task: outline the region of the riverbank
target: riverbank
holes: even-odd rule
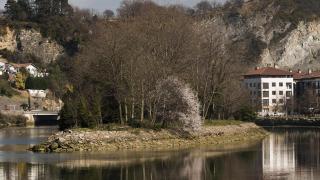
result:
[[[184,134],[178,133],[172,130],[159,130],[159,131],[147,129],[137,129],[131,128],[123,130],[109,131],[86,130],[82,129],[69,130],[64,132],[59,132],[49,137],[46,142],[32,147],[30,150],[37,152],[64,152],[87,151],[105,151],[132,150],[154,150],[177,149],[192,147],[201,145],[222,144],[230,143],[234,142],[254,140],[262,138],[267,135],[266,131],[253,123],[244,123],[238,125],[216,126],[205,126],[200,132],[193,134]]]
[[[1,112],[0,115],[0,128],[11,127],[17,126],[19,127],[26,126],[27,118],[23,116],[19,115],[13,115],[5,114]]]
[[[291,117],[285,118],[287,117],[281,117],[264,119],[260,119],[255,121],[255,125],[256,124],[260,126],[301,126],[312,127],[316,127],[320,126],[320,117],[307,117],[301,116],[303,117]]]

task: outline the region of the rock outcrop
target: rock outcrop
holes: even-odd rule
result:
[[[319,14],[315,13],[312,9],[317,7],[320,3],[316,1],[310,2],[311,4],[304,5],[294,0],[286,0],[282,1],[272,0],[248,0],[241,4],[227,4],[225,7],[219,8],[215,11],[209,20],[207,19],[196,25],[197,29],[206,29],[210,25],[213,35],[222,37],[232,42],[221,41],[232,45],[229,47],[229,54],[234,54],[232,57],[253,64],[259,64],[263,66],[276,64],[280,67],[288,68],[303,69],[311,68],[316,69],[320,69],[320,57],[318,59],[320,47],[320,21]],[[312,3],[316,4],[312,7]]]
[[[56,61],[59,55],[63,54],[63,47],[58,44],[58,43],[47,38],[43,38],[41,34],[37,31],[33,29],[28,30],[26,29],[22,29],[17,35],[18,47],[19,45],[18,50],[22,51],[24,53],[31,54],[37,57],[41,60],[46,64]]]
[[[16,50],[17,46],[16,37],[15,32],[8,27],[6,27],[3,32],[5,32],[1,35],[0,36],[0,50],[4,50],[5,49],[12,52]]]
[[[18,31],[12,29],[6,26],[4,35],[0,35],[0,50],[6,50],[19,53],[26,54],[30,54],[41,60],[44,64],[48,64],[57,60],[60,55],[63,54],[63,47],[56,42],[47,38],[42,37],[41,33],[36,30],[32,29],[22,29]]]

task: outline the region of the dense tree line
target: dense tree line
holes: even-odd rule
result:
[[[71,8],[67,0],[8,0],[5,7],[5,15],[13,24],[29,22],[36,24],[40,29],[43,35],[54,39],[64,46],[69,56],[63,56],[56,64],[49,68],[49,76],[44,83],[37,79],[27,78],[27,87],[45,86],[53,90],[56,96],[63,99],[64,106],[61,112],[60,129],[75,127],[95,127],[103,123],[115,122],[125,124],[147,125],[154,127],[181,126],[175,119],[186,111],[196,118],[195,114],[201,114],[202,120],[216,118],[227,119],[235,116],[240,117],[242,112],[246,112],[247,98],[246,93],[241,90],[240,74],[246,69],[245,54],[238,49],[244,44],[234,42],[224,35],[223,27],[202,26],[201,21],[219,5],[201,2],[193,9],[177,6],[162,7],[150,1],[123,1],[115,19],[113,12],[107,9],[104,13],[104,19],[94,16],[88,11]],[[191,120],[189,116],[181,119]],[[183,107],[194,107],[187,110]]]
[[[174,90],[174,85],[159,86],[170,77],[176,78],[184,84],[188,84],[194,91],[200,102],[200,113],[203,119],[212,119],[216,118],[227,119],[242,112],[241,108],[247,104],[246,92],[242,92],[240,76],[248,65],[233,56],[238,56],[236,51],[231,54],[221,44],[232,47],[234,42],[223,36],[223,31],[216,27],[199,28],[195,26],[197,20],[188,14],[185,8],[177,6],[163,7],[151,2],[134,2],[124,1],[118,12],[118,19],[114,21],[98,21],[92,40],[83,45],[80,51],[72,60],[72,65],[64,65],[72,69],[67,72],[72,87],[64,97],[65,106],[62,110],[61,127],[65,128],[77,126],[88,127],[93,127],[105,122],[117,122],[122,124],[136,122],[165,127],[170,125],[173,120],[164,116],[171,113],[176,107],[186,107],[187,102],[181,100],[181,94],[174,96],[168,94],[182,91]],[[212,32],[212,28],[217,30]]]

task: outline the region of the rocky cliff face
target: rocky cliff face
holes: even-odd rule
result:
[[[17,45],[16,39],[14,31],[11,31],[9,27],[6,27],[4,30],[2,35],[0,35],[0,50],[2,50],[7,49],[7,50],[12,52],[16,49]]]
[[[232,41],[232,45],[228,53],[234,54],[234,58],[238,58],[251,64],[258,64],[263,66],[276,64],[281,67],[286,68],[305,69],[309,68],[316,69],[320,69],[320,15],[312,9],[320,5],[319,1],[310,0],[308,6],[298,0],[285,0],[281,1],[273,0],[248,0],[241,4],[229,4],[216,10],[210,21],[212,31],[218,31],[225,30],[218,35],[226,37]],[[203,27],[209,23],[205,20],[206,23],[200,23],[199,28]]]
[[[7,26],[4,34],[0,35],[0,50],[7,50],[12,52],[16,52],[24,54],[30,54],[36,57],[41,60],[45,65],[51,62],[56,61],[59,56],[63,54],[63,47],[54,41],[47,38],[43,38],[41,34],[37,31],[33,29],[23,29],[18,31],[18,32],[8,27]]]
[[[269,64],[276,63],[282,67],[290,67],[302,69],[313,68],[320,68],[319,54],[320,50],[320,21],[315,21],[311,22],[300,22],[297,28],[292,31],[280,40],[279,44],[271,48],[266,48],[263,53],[261,57],[261,64]]]

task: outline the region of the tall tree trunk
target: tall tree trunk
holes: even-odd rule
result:
[[[152,109],[152,105],[150,101],[149,106],[149,117],[151,122],[153,122],[152,111],[153,113]]]
[[[144,108],[145,104],[144,95],[144,91],[143,82],[142,84],[142,91],[141,106],[141,112],[140,121],[143,122],[144,120]]]
[[[131,119],[134,119],[135,117],[135,100],[136,99],[132,98],[132,102],[131,113]]]
[[[125,120],[127,124],[128,121],[128,112],[127,101],[125,97],[125,105],[124,103],[125,107]]]
[[[123,124],[122,110],[122,106],[120,101],[119,104],[119,113],[120,123]]]
[[[144,106],[145,102],[143,98],[141,101],[141,114],[140,121],[143,122],[144,120]]]

